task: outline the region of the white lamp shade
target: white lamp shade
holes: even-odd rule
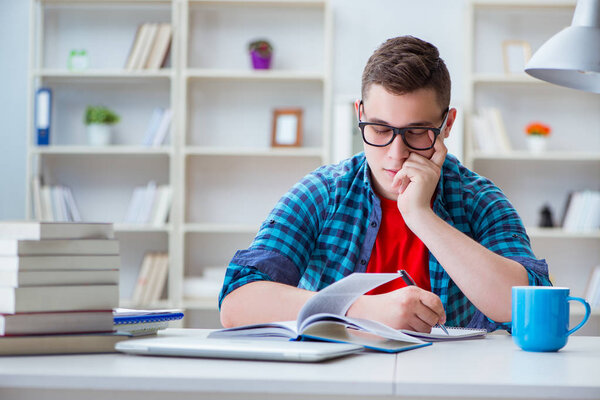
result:
[[[548,82],[567,87],[596,93],[600,93],[600,23],[598,0],[579,0],[572,25],[553,36],[539,48],[525,67],[525,72],[534,77]]]

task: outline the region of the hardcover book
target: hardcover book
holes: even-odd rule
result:
[[[30,335],[37,334],[58,334],[92,332],[113,332],[113,314],[112,310],[98,310],[96,311],[65,311],[32,313],[0,314],[0,336]]]
[[[62,239],[114,239],[113,223],[87,223],[65,222],[15,221],[0,222],[0,239],[7,240],[13,239],[20,240]]]
[[[129,339],[132,335],[116,333],[107,333],[103,334],[99,333],[88,333],[86,334],[47,335],[13,336],[0,338],[0,355],[24,355],[57,354],[75,354],[98,353],[116,353],[115,346],[118,342]]]
[[[119,255],[119,244],[118,240],[75,239],[77,240],[61,239],[37,240],[0,240],[0,256],[29,255]]]
[[[101,310],[112,309],[118,306],[119,295],[118,290],[118,285],[75,285],[71,286],[39,286],[14,288],[10,287],[0,287],[0,313],[10,314],[24,312],[65,311],[86,310]]]

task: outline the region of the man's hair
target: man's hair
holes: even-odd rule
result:
[[[392,94],[399,95],[410,93],[420,89],[433,89],[436,93],[439,105],[445,110],[450,104],[451,79],[444,61],[440,58],[438,49],[430,43],[411,36],[400,36],[386,41],[375,51],[369,59],[364,69],[362,79],[362,98],[365,99],[369,88],[374,84],[379,84]]]

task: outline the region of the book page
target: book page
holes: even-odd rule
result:
[[[298,327],[301,327],[306,319],[312,315],[323,313],[344,316],[349,308],[360,296],[373,289],[381,285],[397,278],[402,277],[400,273],[354,273],[323,289],[305,303],[298,315]]]

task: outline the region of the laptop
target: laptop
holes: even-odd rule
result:
[[[132,354],[145,355],[192,357],[282,361],[315,362],[339,357],[355,353],[363,350],[363,346],[352,344],[324,342],[295,341],[255,339],[227,339],[208,338],[197,336],[172,336],[128,340],[117,343],[115,349],[120,352]]]

